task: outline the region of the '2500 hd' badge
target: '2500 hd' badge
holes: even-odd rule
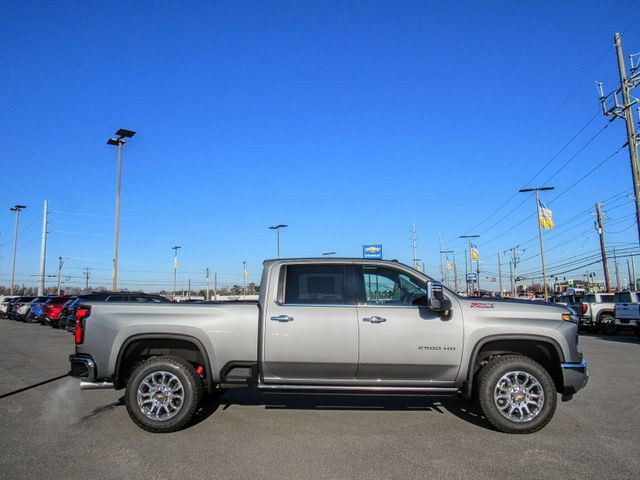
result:
[[[470,304],[470,308],[477,308],[488,309],[492,309],[494,308],[494,304],[492,303],[485,303],[477,302],[473,302]]]

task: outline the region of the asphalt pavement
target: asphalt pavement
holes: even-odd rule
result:
[[[560,403],[553,421],[543,430],[529,436],[507,435],[493,430],[472,403],[449,397],[262,394],[248,389],[231,390],[218,399],[208,399],[192,424],[183,431],[162,435],[148,433],[138,428],[129,418],[123,403],[123,391],[103,390],[80,392],[77,380],[64,376],[68,370],[67,356],[73,351],[73,337],[64,331],[0,319],[0,479],[179,479],[296,479],[487,478],[636,479],[640,477],[640,340],[629,334],[608,337],[593,335],[581,336],[581,346],[590,363],[590,384],[570,402]]]

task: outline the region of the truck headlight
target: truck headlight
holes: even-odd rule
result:
[[[563,313],[561,316],[561,317],[563,321],[568,321],[573,323],[578,324],[578,318],[576,315],[568,313]]]

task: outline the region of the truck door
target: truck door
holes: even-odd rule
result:
[[[355,297],[355,278],[352,264],[288,264],[281,267],[277,280],[272,277],[269,287],[273,293],[272,297],[265,300],[263,347],[263,375],[265,383],[333,383],[337,380],[354,380],[358,361],[358,321]]]
[[[357,373],[357,380],[373,380],[396,381],[400,384],[451,386],[456,377],[461,359],[463,343],[463,323],[461,311],[453,298],[451,316],[441,317],[425,306],[416,305],[424,302],[426,291],[426,283],[402,270],[380,265],[355,266],[357,274],[362,286],[358,301],[359,347],[359,362]]]

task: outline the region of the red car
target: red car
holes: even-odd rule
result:
[[[74,298],[67,296],[65,297],[57,297],[50,300],[41,308],[43,313],[40,320],[42,324],[48,324],[54,327],[57,327],[59,319],[65,305]]]

